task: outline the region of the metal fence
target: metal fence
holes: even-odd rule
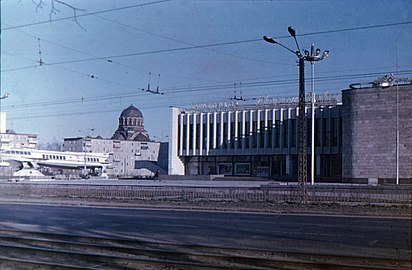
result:
[[[271,186],[256,188],[218,187],[157,187],[122,185],[85,185],[63,184],[17,183],[0,183],[0,196],[3,198],[17,198],[21,199],[28,198],[50,198],[112,200],[153,200],[176,201],[204,201],[263,202],[286,203],[300,203],[301,199],[298,186]],[[382,205],[401,205],[412,206],[412,188],[407,186],[310,186],[307,189],[307,202],[319,204],[347,204]]]

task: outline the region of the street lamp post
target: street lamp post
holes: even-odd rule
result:
[[[299,109],[298,128],[298,183],[300,188],[301,196],[301,200],[306,203],[306,195],[307,173],[307,128],[305,106],[305,89],[304,66],[305,61],[313,62],[322,60],[326,55],[327,57],[330,51],[325,51],[321,54],[319,49],[317,49],[315,54],[312,46],[310,54],[306,49],[304,56],[301,52],[298,42],[296,38],[296,32],[293,27],[289,26],[288,29],[289,34],[293,37],[297,48],[296,52],[289,48],[278,42],[274,39],[265,35],[263,39],[267,42],[278,45],[282,47],[296,55],[298,59],[299,67],[299,100],[298,105]],[[312,136],[312,141],[314,139]]]
[[[0,96],[0,149],[2,145],[1,138],[2,136],[1,135],[3,132],[2,125],[5,123],[2,123],[2,119],[1,104],[1,100],[6,99],[9,95],[9,93],[5,93],[4,95]]]
[[[92,128],[90,129],[89,129],[85,131],[79,130],[79,132],[83,133],[84,137],[83,138],[83,142],[84,158],[84,166],[83,173],[85,176],[86,178],[87,169],[86,162],[87,158],[86,153],[87,153],[86,148],[86,138],[89,137],[90,132],[92,132],[96,129]]]
[[[311,184],[314,185],[315,179],[315,123],[315,104],[316,100],[315,93],[315,85],[314,81],[315,81],[314,75],[315,65],[314,67],[315,62],[322,60],[324,57],[329,55],[329,51],[328,50],[324,51],[321,55],[321,51],[318,47],[315,52],[314,47],[314,43],[313,45],[312,43],[310,52],[309,53],[306,49],[305,52],[306,61],[310,61],[312,69],[312,81],[311,104]]]

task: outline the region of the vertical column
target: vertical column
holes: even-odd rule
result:
[[[238,144],[238,140],[240,140],[238,132],[238,123],[239,113],[240,112],[236,111],[234,113],[234,149],[237,149]]]
[[[250,110],[249,119],[249,132],[248,130],[249,134],[249,149],[252,149],[253,143],[253,139],[254,141],[253,136],[254,138],[253,129],[253,117],[254,115],[253,110]]]
[[[260,123],[261,115],[261,110],[257,110],[256,113],[256,120],[257,124],[256,131],[256,137],[255,135],[256,141],[256,148],[259,149],[260,149],[261,134],[262,132]]]
[[[276,134],[276,128],[280,128],[278,127],[276,127],[276,123],[277,117],[276,118],[277,113],[277,109],[272,109],[272,126],[270,127],[272,130],[271,135],[272,145],[272,149],[276,148],[276,139],[277,141]]]
[[[264,114],[264,148],[267,149],[268,147],[268,119],[269,113],[268,115],[269,110],[267,109],[265,109]]]
[[[279,138],[280,136],[279,143],[279,148],[282,149],[284,144],[284,141],[285,139],[283,135],[284,133],[283,131],[285,127],[284,127],[283,123],[284,119],[284,108],[281,108],[279,111],[279,118],[280,124],[278,128],[279,128]]]
[[[246,129],[246,111],[242,111],[242,136],[241,134],[242,140],[242,150],[245,149],[245,145]]]
[[[233,117],[233,112],[230,112],[230,110],[227,114],[227,143],[228,141],[227,146],[227,147],[229,150],[232,143],[233,143],[231,139],[231,120]]]
[[[168,155],[169,155],[168,162],[168,174],[173,175],[184,175],[185,170],[185,166],[182,160],[181,156],[183,153],[183,132],[184,116],[178,108],[171,108],[170,120],[171,126],[169,137],[170,139]],[[180,143],[178,148],[178,142]]]
[[[217,112],[214,112],[213,115],[213,147],[211,148],[216,149],[217,147],[217,136],[216,138],[217,134]]]
[[[179,140],[179,153],[177,154],[182,155],[183,153],[183,145],[184,137],[183,139],[184,129],[183,131],[184,123],[184,116],[183,114],[179,114],[178,120],[180,125],[179,127],[179,131],[180,137],[178,138]]]
[[[200,113],[199,118],[199,135],[198,133],[199,139],[199,155],[203,155],[203,151],[204,135],[203,125],[204,121],[204,113]]]
[[[197,135],[197,131],[196,126],[197,128],[196,122],[197,124],[197,118],[198,114],[194,113],[193,112],[192,121],[192,129],[193,133],[192,140],[192,146],[193,146],[191,150],[192,150],[192,155],[196,155],[197,153]]]
[[[211,134],[210,129],[210,122],[211,114],[208,112],[206,115],[206,155],[209,155],[210,148],[211,144],[210,146],[211,139],[210,141]]]
[[[220,120],[219,127],[220,131],[219,132],[220,136],[219,143],[219,148],[222,149],[223,149],[224,135],[224,112],[220,112]]]
[[[190,135],[191,137],[190,130],[190,115],[188,112],[186,115],[186,137],[187,135],[186,140],[186,149],[185,154],[188,155],[189,155],[190,147]]]

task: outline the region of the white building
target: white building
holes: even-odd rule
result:
[[[297,174],[298,122],[299,114],[297,99],[292,98],[275,101],[267,104],[250,104],[246,105],[230,104],[215,104],[194,106],[190,108],[171,108],[171,130],[169,150],[169,175],[198,175],[217,174],[231,176],[241,176],[264,177],[283,179],[293,179]],[[332,178],[341,177],[341,163],[342,129],[340,95],[327,97],[318,97],[315,122],[316,172],[317,177],[327,177]],[[310,125],[308,125],[308,143],[310,140]],[[310,104],[306,107],[307,113],[310,109]]]
[[[107,175],[114,177],[143,177],[152,176],[157,169],[161,170],[161,174],[166,174],[167,172],[164,168],[160,168],[158,164],[160,152],[160,142],[155,142],[151,141],[147,132],[144,128],[143,120],[143,116],[140,110],[132,105],[122,111],[119,120],[119,125],[111,139],[104,139],[100,137],[93,138],[91,137],[85,137],[65,138],[64,143],[63,150],[67,151],[84,152],[85,154],[93,152],[98,153],[109,153],[109,161],[114,167],[108,170]]]
[[[154,142],[126,141],[98,138],[83,137],[78,137],[74,138],[65,138],[63,149],[65,151],[83,152],[87,157],[87,153],[108,153],[109,157],[108,162],[112,164],[112,168],[108,169],[107,174],[113,177],[140,177],[151,176],[157,168],[157,163],[159,155],[160,142]]]
[[[37,149],[38,146],[37,135],[33,134],[27,134],[17,133],[12,130],[7,130],[6,127],[6,114],[5,112],[1,112],[0,117],[0,148],[2,149],[15,148],[21,149],[22,148],[28,148]]]

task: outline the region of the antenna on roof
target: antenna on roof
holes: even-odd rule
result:
[[[163,92],[159,92],[159,86],[160,74],[158,74],[158,78],[157,87],[155,91],[150,89],[150,78],[151,72],[149,72],[149,81],[147,89],[140,89],[143,91],[148,92],[153,94],[157,94],[164,95],[164,93]]]
[[[242,101],[246,101],[242,96],[242,90],[241,90],[240,91],[240,96],[239,98],[236,94],[236,83],[234,83],[234,97],[230,99],[233,100]],[[240,84],[240,89],[241,89],[241,81],[239,84]]]

